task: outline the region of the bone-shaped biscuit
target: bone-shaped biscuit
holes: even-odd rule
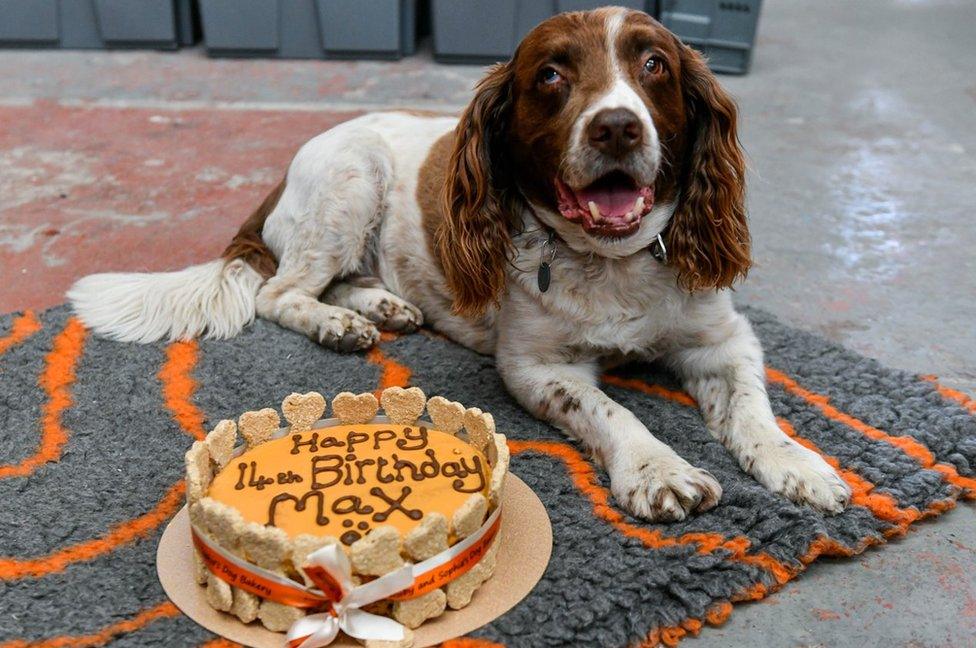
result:
[[[302,568],[308,560],[308,556],[321,548],[331,544],[337,544],[338,540],[331,536],[317,536],[309,534],[301,534],[292,539],[291,561],[296,570],[300,573],[305,581],[306,585],[312,586],[314,583],[304,572]]]
[[[438,616],[446,610],[447,596],[441,589],[436,589],[421,596],[407,600],[394,602],[392,610],[393,618],[407,627],[413,629],[419,627],[427,620]]]
[[[393,526],[380,526],[375,528],[363,538],[352,544],[350,548],[350,559],[355,572],[365,575],[381,576],[402,566],[404,562],[400,554],[401,546],[401,538],[399,532]]]
[[[206,590],[206,600],[214,609],[225,612],[230,611],[233,601],[231,587],[228,583],[216,577],[211,572],[208,576]]]
[[[414,644],[414,635],[411,629],[405,627],[403,640],[383,640],[369,639],[364,642],[364,648],[411,648]]]
[[[479,529],[483,522],[487,511],[488,502],[482,494],[475,493],[470,496],[454,513],[452,521],[453,532],[457,538],[462,539],[470,535]]]
[[[224,549],[240,556],[240,542],[246,523],[238,510],[208,497],[199,500],[199,510],[207,529],[217,543]]]
[[[281,571],[285,560],[290,555],[292,547],[288,534],[279,528],[271,526],[265,526],[254,522],[250,522],[245,525],[241,534],[241,543],[250,561],[263,568],[276,571]]]
[[[239,588],[232,588],[232,603],[230,612],[236,616],[245,624],[253,621],[257,618],[262,599],[255,595]]]
[[[505,435],[496,433],[493,437],[496,458],[492,470],[489,491],[489,501],[492,507],[497,507],[501,500],[504,483],[510,463],[510,452]]]
[[[438,512],[429,512],[423,518],[421,523],[404,536],[404,547],[408,555],[415,561],[422,561],[448,549],[448,534],[449,530],[447,519],[444,515]]]
[[[189,450],[185,453],[186,491],[188,503],[192,505],[205,497],[213,478],[213,474],[211,466],[211,457],[206,444],[201,441],[195,441]]]
[[[305,612],[300,609],[265,599],[261,603],[258,613],[258,617],[266,628],[274,632],[285,632],[297,621],[305,616]]]

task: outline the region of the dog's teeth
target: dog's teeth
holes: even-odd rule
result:
[[[591,201],[588,203],[588,207],[594,222],[598,222],[602,221],[602,217],[598,208],[595,202]]]
[[[626,222],[630,223],[636,220],[637,216],[638,215],[634,212],[629,212],[625,217]]]
[[[635,203],[633,213],[637,214],[642,212],[644,207],[644,196],[639,196]]]

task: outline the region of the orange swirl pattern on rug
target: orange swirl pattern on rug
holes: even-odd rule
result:
[[[111,624],[92,634],[71,636],[59,636],[36,641],[18,640],[10,641],[0,644],[0,648],[92,648],[105,645],[120,635],[134,632],[160,619],[177,617],[181,614],[174,604],[167,601],[142,611],[132,618]]]
[[[930,514],[945,511],[943,507],[923,513],[914,508],[901,508],[893,496],[883,493],[874,491],[875,485],[853,471],[842,467],[836,458],[826,453],[810,440],[800,436],[789,422],[781,417],[777,417],[777,423],[782,431],[803,446],[819,455],[836,471],[852,490],[852,503],[869,509],[877,518],[891,523],[896,526],[889,530],[886,537],[904,533],[910,524]],[[685,392],[672,390],[637,379],[622,378],[608,374],[602,377],[605,383],[638,391],[673,401],[686,406],[697,407],[695,399]]]
[[[939,472],[945,481],[962,489],[962,496],[968,499],[976,499],[976,478],[966,477],[959,474],[955,467],[944,463],[937,462],[932,452],[920,442],[912,437],[904,436],[892,436],[879,429],[869,425],[850,415],[839,410],[829,403],[829,397],[809,391],[781,371],[767,367],[766,372],[769,381],[782,387],[788,392],[799,397],[820,411],[827,418],[844,424],[856,430],[871,439],[885,442],[897,448],[918,462],[922,467]]]
[[[721,602],[709,610],[704,619],[686,619],[676,626],[657,628],[639,646],[650,648],[662,643],[673,647],[687,634],[697,635],[704,623],[719,625],[731,615],[733,602],[761,600],[800,574],[809,563],[822,556],[845,557],[858,553],[882,540],[864,537],[857,547],[849,548],[824,536],[813,541],[797,567],[791,567],[772,559],[764,565],[776,581],[772,588],[757,582],[725,602]],[[875,485],[853,471],[842,468],[838,460],[822,451],[811,441],[798,435],[788,421],[778,417],[777,421],[783,431],[806,447],[818,453],[835,468],[852,489],[852,501],[894,525],[884,536],[902,534],[914,521],[943,512],[955,504],[951,500],[934,504],[925,512],[898,506],[896,500],[887,494],[874,492]],[[700,551],[708,551],[723,546],[733,551],[732,559],[741,559],[749,545],[748,538],[740,537],[729,540],[718,534],[686,534],[677,538],[668,538],[647,529],[626,523],[621,514],[609,505],[609,497],[605,490],[601,497],[598,490],[591,499],[597,516],[608,515],[605,519],[625,534],[633,534],[651,548],[659,539],[676,544],[699,543]],[[573,465],[566,463],[577,489],[589,496],[585,489],[591,478],[585,473],[594,469],[569,444],[509,440],[513,452],[520,452],[518,444],[545,444],[547,448],[536,447],[541,452],[552,451],[553,457],[564,453]],[[691,407],[697,407],[696,401],[686,392],[674,390],[640,380],[606,374],[601,379],[607,384],[638,391]],[[382,386],[407,386],[411,373],[409,368],[388,358],[380,352],[370,359],[384,368]],[[768,557],[759,555],[750,559],[760,564]],[[849,420],[866,425],[853,417],[843,415]],[[613,520],[630,527],[617,527]],[[572,453],[577,455],[579,463],[573,462]],[[572,475],[574,469],[579,470],[578,474]]]
[[[748,564],[756,565],[772,573],[777,580],[785,582],[789,578],[790,568],[766,553],[749,554],[750,541],[742,535],[730,539],[721,534],[704,532],[689,533],[678,536],[666,536],[658,530],[627,523],[624,515],[610,504],[610,492],[599,483],[596,471],[581,453],[567,443],[555,441],[525,441],[512,439],[507,442],[512,453],[536,452],[558,459],[564,464],[576,489],[590,500],[596,517],[609,523],[623,535],[637,539],[649,548],[656,549],[685,545],[697,545],[699,553],[710,553],[720,549],[729,551],[733,559]]]
[[[47,397],[40,416],[41,438],[37,452],[18,463],[0,466],[0,479],[16,477],[26,477],[46,463],[58,461],[68,438],[68,431],[62,425],[61,416],[73,403],[71,388],[76,378],[76,369],[83,350],[87,333],[80,321],[72,317],[52,342],[52,350],[45,356],[44,367],[37,382]]]
[[[68,546],[44,556],[26,559],[10,558],[0,558],[0,581],[15,580],[28,577],[35,578],[61,572],[73,563],[89,561],[111,552],[119,547],[148,536],[171,517],[182,507],[185,488],[184,480],[180,480],[169,489],[162,499],[151,511],[113,526],[102,536]]]
[[[370,362],[380,367],[381,373],[378,386],[374,391],[374,395],[379,400],[384,389],[395,386],[406,387],[412,376],[412,370],[405,365],[387,357],[378,344],[367,352],[366,359]],[[399,336],[384,331],[381,335],[381,343],[395,340]]]
[[[117,548],[149,535],[174,515],[182,507],[185,488],[185,480],[178,480],[166,493],[153,509],[144,514],[117,524],[100,537],[68,546],[44,556],[26,559],[0,558],[0,580],[14,580],[27,577],[37,578],[62,571],[74,563],[92,560],[113,551]],[[191,400],[198,386],[191,374],[198,360],[198,347],[196,342],[175,342],[167,348],[165,362],[159,373],[165,404],[184,433],[195,438],[203,438],[203,415]],[[73,332],[83,338],[85,329],[75,320],[69,320],[81,328],[81,333]],[[65,347],[74,348],[66,342]]]
[[[172,342],[165,350],[166,360],[156,377],[161,381],[165,405],[184,432],[195,439],[201,440],[205,437],[204,416],[191,399],[197,388],[197,383],[192,374],[198,361],[199,350],[196,340]]]
[[[674,538],[625,522],[622,514],[611,507],[608,493],[596,480],[595,470],[583,456],[567,443],[511,440],[512,452],[538,451],[558,459],[565,464],[574,484],[593,504],[595,515],[611,523],[622,533],[636,537],[650,547],[698,543],[700,552],[722,548],[729,549],[734,559],[746,559],[766,568],[773,574],[776,584],[769,588],[758,582],[727,601],[719,602],[707,611],[704,619],[686,619],[674,626],[655,628],[639,646],[676,645],[685,635],[698,633],[704,624],[719,625],[732,613],[732,602],[761,599],[799,574],[808,563],[823,555],[850,556],[881,540],[865,538],[857,548],[846,547],[828,538],[821,537],[812,542],[799,567],[789,567],[767,556],[745,554],[749,541],[745,538],[726,539],[719,534],[705,533],[687,534]],[[156,508],[149,513],[119,525],[101,538],[81,545],[96,550],[94,555],[72,547],[43,558],[26,561],[0,559],[0,579],[25,576],[40,576],[63,570],[67,564],[105,553],[124,543],[142,528],[147,533],[160,525],[182,505],[184,485],[182,481],[174,485]],[[197,385],[191,374],[197,360],[197,346],[192,342],[171,344],[166,353],[167,359],[159,374],[167,407],[184,432],[195,439],[203,435],[203,416],[191,401]],[[899,529],[924,516],[940,512],[953,504],[937,505],[925,513],[898,507],[890,496],[872,492],[875,486],[852,471],[841,468],[837,459],[823,453],[809,440],[799,437],[787,421],[778,419],[781,428],[800,443],[819,453],[840,472],[854,492],[855,501]],[[0,644],[0,648],[59,648],[63,646],[101,646],[122,634],[136,631],[158,619],[178,616],[180,611],[166,601],[131,618],[112,624],[91,635],[58,637],[37,641],[15,640]],[[917,459],[932,453],[919,442],[905,444],[906,437],[892,437],[830,406],[827,398],[805,390],[783,373],[774,377],[789,390],[815,405],[829,418],[849,425],[871,437],[885,440]],[[379,392],[388,386],[407,386],[412,373],[408,367],[389,358],[378,347],[367,353],[367,359],[381,368]],[[634,379],[606,375],[605,382],[690,406],[697,405],[690,395]],[[444,643],[442,648],[503,648],[502,644],[473,638],[459,638]],[[219,638],[204,643],[205,648],[230,648],[238,644]],[[971,411],[968,405],[942,388],[939,393],[958,402]],[[63,407],[56,413],[71,405],[68,399],[48,400]],[[383,342],[397,337],[385,333]],[[951,473],[939,470],[949,482]],[[57,392],[57,381],[49,385]]]
[[[244,648],[239,644],[223,638],[217,638],[201,644],[200,648]]]
[[[22,315],[14,319],[8,334],[0,339],[0,355],[5,354],[9,350],[22,343],[42,329],[42,325],[32,310],[26,310]]]
[[[922,375],[921,379],[934,385],[935,389],[943,398],[953,401],[962,407],[971,414],[976,416],[976,401],[964,393],[940,384],[936,376],[928,375]]]

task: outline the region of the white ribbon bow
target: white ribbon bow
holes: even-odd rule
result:
[[[402,640],[405,635],[404,626],[392,619],[362,611],[361,607],[393,595],[411,586],[414,580],[412,565],[407,565],[363,585],[356,586],[352,580],[352,571],[348,557],[337,545],[333,544],[317,550],[308,557],[307,564],[321,566],[341,586],[342,596],[340,600],[332,603],[332,609],[328,612],[309,615],[295,622],[288,631],[286,639],[288,647],[303,639],[295,648],[318,648],[330,644],[341,630],[351,637],[363,640],[369,639],[393,641]]]

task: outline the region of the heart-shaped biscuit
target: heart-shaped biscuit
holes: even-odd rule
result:
[[[238,429],[246,444],[249,449],[266,441],[280,428],[280,418],[277,412],[271,408],[265,408],[258,411],[247,411],[238,418]]]
[[[237,426],[233,420],[221,420],[211,432],[206,435],[205,442],[212,458],[219,468],[223,468],[229,461],[233,452],[237,439]]]
[[[303,432],[309,430],[312,424],[322,418],[326,408],[326,402],[323,396],[317,392],[309,392],[305,394],[292,393],[283,400],[282,409],[285,419],[289,422],[292,432]]]
[[[345,424],[358,424],[367,423],[375,417],[378,410],[379,404],[375,396],[371,393],[363,393],[356,395],[349,392],[341,392],[332,400],[332,410],[335,417]]]
[[[390,387],[383,391],[381,397],[381,403],[386,414],[394,423],[408,425],[415,423],[422,413],[426,402],[425,394],[421,389],[414,387],[407,389],[399,387]]]
[[[462,427],[465,410],[464,406],[458,402],[448,400],[440,396],[435,396],[428,400],[426,407],[430,418],[436,429],[452,434],[457,433]]]
[[[471,445],[484,452],[492,438],[492,436],[495,431],[495,425],[492,415],[477,408],[469,408],[464,415],[464,427],[468,434],[468,440]]]

